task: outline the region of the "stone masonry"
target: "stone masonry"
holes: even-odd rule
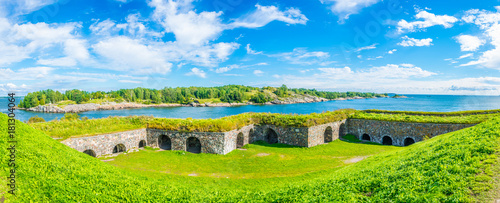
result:
[[[278,143],[304,147],[311,147],[333,141],[344,135],[349,134],[355,135],[359,139],[363,139],[363,135],[368,136],[370,141],[383,144],[383,139],[390,140],[392,145],[401,146],[405,146],[405,139],[410,139],[415,142],[421,141],[426,137],[430,138],[442,134],[473,126],[473,124],[446,124],[424,123],[411,123],[356,119],[348,119],[310,127],[287,127],[271,125],[250,125],[237,129],[225,132],[186,132],[170,131],[154,129],[143,129],[86,137],[72,138],[62,141],[66,145],[82,152],[86,150],[92,150],[96,156],[100,156],[112,154],[114,147],[120,144],[125,145],[126,150],[139,148],[139,143],[145,140],[145,145],[155,148],[159,148],[159,140],[161,136],[167,136],[170,141],[170,149],[175,150],[188,151],[188,138],[197,140],[201,145],[201,153],[226,154],[236,149],[238,144],[245,145],[259,140],[270,141],[270,136],[276,136]]]

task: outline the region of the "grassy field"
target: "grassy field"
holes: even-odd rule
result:
[[[426,115],[414,115],[403,113],[391,112],[393,113],[370,113],[359,111],[349,117],[351,118],[362,119],[387,121],[404,122],[427,123],[445,123],[468,124],[475,124],[480,123],[489,119],[500,115],[500,113],[489,113],[467,114],[463,115],[459,114],[450,114],[450,116],[436,116],[432,114]]]
[[[142,150],[137,153],[122,154],[117,157],[112,157],[113,161],[107,162],[115,166],[129,170],[147,171],[159,173],[164,173],[188,176],[188,175],[202,177],[219,177],[241,179],[284,177],[296,176],[308,173],[338,168],[347,164],[351,164],[368,156],[385,151],[400,150],[401,148],[392,146],[374,145],[369,146],[337,140],[331,143],[311,148],[294,147],[282,144],[276,144],[270,145],[265,143],[261,143],[245,145],[243,150],[235,150],[225,156],[213,154],[194,154],[181,151],[162,151],[150,149]]]
[[[499,180],[499,167],[498,156],[500,140],[500,118],[494,117],[489,120],[467,129],[441,135],[405,148],[338,141],[308,149],[274,145],[248,145],[245,150],[238,150],[226,155],[188,154],[181,152],[146,150],[136,153],[125,154],[115,157],[115,161],[105,162],[74,150],[56,141],[45,134],[21,122],[17,122],[16,133],[19,143],[17,147],[17,197],[6,195],[7,202],[162,202],[170,201],[179,202],[471,202],[478,201],[491,202],[493,198],[499,198],[495,183]],[[6,139],[0,139],[1,167],[5,166],[8,159]],[[6,189],[6,178],[1,178],[0,183],[0,193]],[[0,125],[0,130],[3,136],[7,135],[7,125]],[[6,123],[7,118],[6,114],[0,114],[0,122]],[[348,160],[366,156],[370,156],[358,162]],[[0,176],[7,177],[7,170],[0,170]],[[214,171],[220,171],[220,177],[213,176]],[[270,154],[265,156],[256,156],[262,153]],[[197,176],[188,176],[196,172]]]

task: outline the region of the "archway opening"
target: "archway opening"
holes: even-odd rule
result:
[[[346,131],[346,127],[345,123],[342,123],[339,127],[339,136],[345,136],[347,134]]]
[[[404,142],[404,146],[408,146],[415,143],[415,140],[413,138],[409,138],[409,137],[405,139]]]
[[[332,142],[333,140],[333,131],[331,126],[328,126],[325,131],[324,134],[324,143]]]
[[[237,148],[241,148],[244,144],[244,136],[242,132],[240,132],[237,136],[237,140],[236,144]]]
[[[365,134],[362,135],[362,140],[371,141],[371,139],[369,135],[365,133]]]
[[[171,140],[168,136],[164,135],[162,135],[159,137],[158,144],[159,148],[165,150],[171,150]]]
[[[193,153],[201,153],[201,143],[199,139],[194,137],[191,137],[187,139],[186,146],[186,151]]]
[[[276,132],[274,130],[270,128],[268,128],[267,131],[266,136],[266,140],[269,144],[273,144],[278,143],[278,136]]]
[[[124,144],[119,144],[115,146],[113,150],[113,153],[118,153],[125,152],[126,150],[126,148]]]
[[[88,149],[83,152],[83,153],[87,154],[93,157],[96,157],[96,155],[95,151],[91,150],[92,149]]]
[[[146,141],[145,140],[141,140],[139,143],[139,148],[144,148],[146,145]]]
[[[392,145],[392,138],[388,136],[384,136],[382,142],[383,145]]]

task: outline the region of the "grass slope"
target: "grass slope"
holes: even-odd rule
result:
[[[310,173],[301,176],[280,178],[242,179],[199,177],[187,177],[179,175],[159,174],[155,172],[119,168],[69,148],[23,123],[17,122],[17,134],[19,138],[18,166],[18,197],[7,196],[7,202],[121,202],[125,201],[140,202],[162,202],[166,201],[185,202],[209,202],[213,201],[232,202],[323,202],[327,201],[352,202],[470,202],[493,187],[493,177],[498,175],[493,172],[498,165],[495,153],[499,151],[500,118],[493,118],[474,127],[443,135],[397,150],[379,153],[357,163],[334,169]],[[0,130],[5,138],[7,134],[6,124],[7,116],[0,113]],[[2,153],[1,166],[4,167],[8,158],[6,153]],[[5,152],[6,139],[0,139],[1,152]],[[0,176],[7,177],[7,171],[0,169]],[[363,148],[376,145],[356,144]],[[0,179],[0,184],[5,185],[5,179]],[[307,159],[307,156],[301,156],[296,159]]]

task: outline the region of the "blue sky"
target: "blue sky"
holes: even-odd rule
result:
[[[237,84],[255,86],[282,86],[311,88],[336,91],[360,91],[390,93],[500,95],[500,0],[455,1],[343,0],[275,1],[211,0],[178,0],[60,0],[0,0],[0,94],[14,91],[20,94],[49,88],[57,90],[80,89],[90,91],[140,87],[155,88],[186,86],[218,86],[228,84]]]

